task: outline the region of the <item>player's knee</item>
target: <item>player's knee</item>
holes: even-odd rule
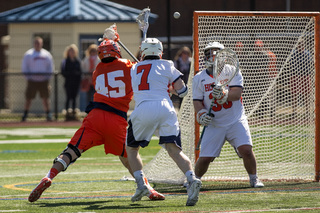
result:
[[[68,144],[68,147],[64,150],[63,151],[58,157],[54,159],[53,163],[54,165],[57,161],[58,162],[62,165],[64,169],[62,170],[65,171],[68,167],[68,166],[75,162],[81,155],[80,151],[74,146],[70,144]],[[71,153],[70,152],[71,149],[75,154],[76,155],[72,155],[72,153]],[[74,156],[76,157],[73,157]]]
[[[212,157],[199,157],[199,158],[196,163],[198,166],[198,164],[203,165],[208,165],[212,162],[214,162],[212,161],[216,158]]]
[[[248,145],[244,145],[244,146],[237,147],[239,148],[237,149],[239,153],[242,158],[254,158],[254,154],[252,150],[252,147]]]

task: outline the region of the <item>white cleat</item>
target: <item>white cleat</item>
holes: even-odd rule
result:
[[[201,180],[197,179],[195,179],[189,186],[188,190],[187,188],[188,196],[188,200],[187,198],[186,206],[194,206],[197,202],[199,198],[199,195],[200,189],[202,185],[202,184]]]
[[[250,180],[250,186],[253,188],[260,188],[264,187],[264,184],[258,179],[254,179]]]
[[[133,202],[138,201],[140,201],[143,196],[149,195],[149,191],[147,187],[148,186],[144,186],[144,187],[140,189],[138,187],[136,190],[135,194],[131,197],[131,201]]]

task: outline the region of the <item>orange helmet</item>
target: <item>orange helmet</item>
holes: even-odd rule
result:
[[[100,59],[101,60],[105,58],[111,58],[109,57],[116,58],[121,58],[121,55],[120,48],[116,42],[112,40],[105,40],[101,42],[98,48],[98,55]]]

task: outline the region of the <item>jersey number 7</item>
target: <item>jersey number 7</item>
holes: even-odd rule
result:
[[[141,81],[138,87],[139,90],[149,90],[149,87],[148,78],[151,68],[152,64],[148,64],[144,65],[141,65],[137,67],[137,74],[142,73],[141,80]]]

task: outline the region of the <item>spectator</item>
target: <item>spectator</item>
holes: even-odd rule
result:
[[[49,81],[52,76],[54,69],[54,65],[52,56],[47,50],[43,49],[43,39],[40,37],[34,37],[34,47],[28,50],[24,55],[22,63],[22,72],[25,76],[27,80],[27,86],[25,94],[25,99],[24,113],[22,118],[22,122],[26,121],[28,115],[32,100],[36,97],[38,91],[42,100],[43,104],[46,115],[47,121],[52,121],[52,116],[50,112],[50,98],[49,100],[50,92],[50,85]]]
[[[61,64],[61,72],[65,79],[65,83],[64,85],[66,92],[66,102],[65,106],[66,112],[66,121],[71,120],[78,120],[76,116],[76,99],[78,95],[80,86],[81,78],[81,62],[79,58],[78,57],[78,47],[74,44],[69,45],[71,46],[67,46],[64,52],[64,58]],[[72,109],[70,110],[69,111],[69,106],[71,102]]]
[[[184,47],[180,48],[174,58],[174,65],[183,75],[181,78],[187,85],[189,76],[191,63],[191,49],[186,46],[182,46]],[[174,94],[172,94],[171,99],[176,108],[180,108],[183,98],[181,98]]]
[[[234,49],[236,53],[240,63],[241,61],[244,57],[245,52],[243,43],[241,41],[237,41],[239,42],[236,42],[235,47],[235,49]]]
[[[81,84],[81,91],[86,93],[85,94],[83,100],[80,101],[85,103],[80,103],[85,106],[91,101],[93,101],[93,96],[95,92],[95,89],[92,82],[92,76],[91,78],[92,73],[95,69],[100,60],[98,56],[97,51],[98,46],[95,44],[91,44],[87,49],[85,52],[85,57],[82,62],[82,70],[84,75]]]
[[[263,41],[259,39],[255,41],[255,52],[256,56],[260,54],[262,56],[258,57],[257,63],[259,63],[261,69],[257,69],[260,70],[260,75],[263,79],[259,80],[268,84],[268,85],[269,86],[264,88],[268,89],[277,74],[277,62],[276,55],[266,46],[265,45]],[[269,93],[267,98],[265,98],[263,102],[261,104],[259,109],[257,110],[259,118],[261,119],[265,116],[266,112],[269,112],[271,117],[275,116],[276,93],[276,89],[272,88]]]
[[[299,110],[298,108],[300,103],[306,106],[306,110],[311,110],[310,97],[309,95],[312,91],[312,84],[310,69],[312,61],[312,56],[310,52],[306,49],[303,41],[299,41],[299,42],[291,57],[290,64],[296,72],[291,77],[291,82],[292,104],[292,118],[296,117]]]

